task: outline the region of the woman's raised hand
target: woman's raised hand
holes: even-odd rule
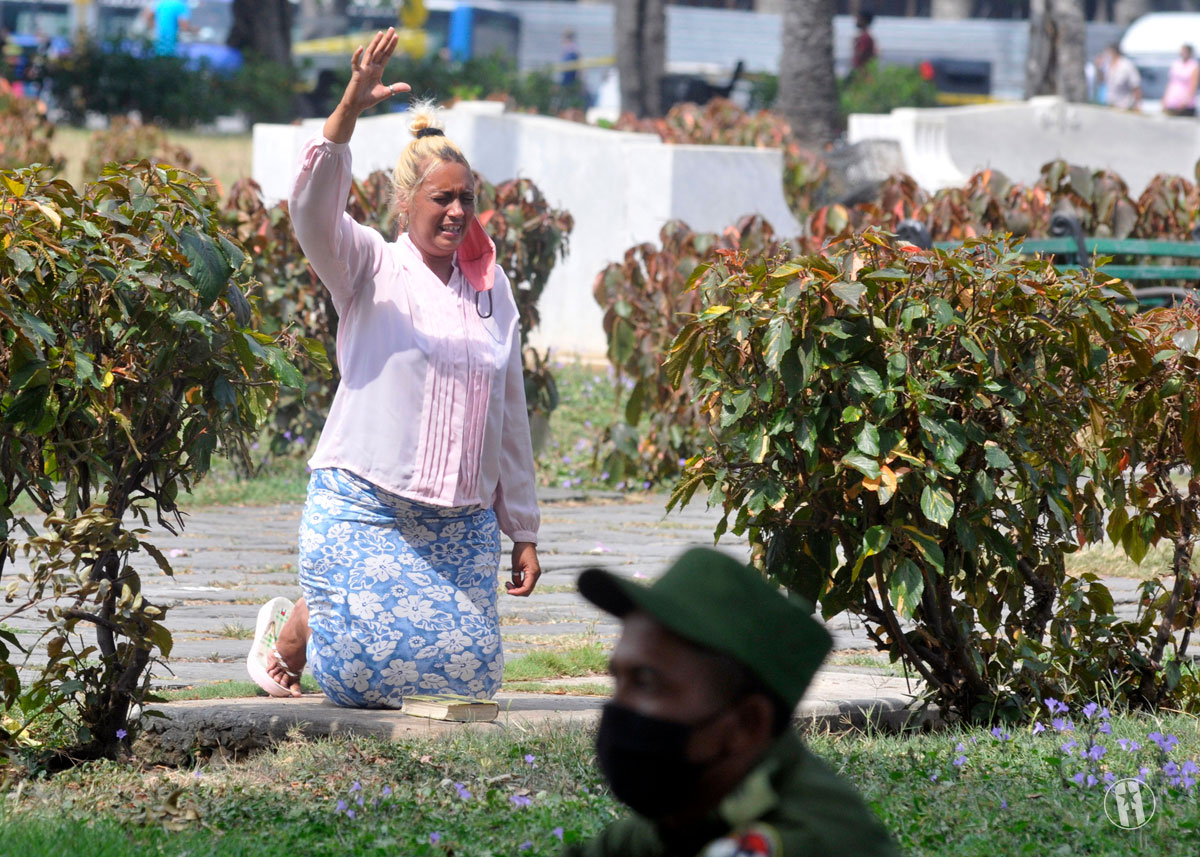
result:
[[[377,32],[367,47],[359,46],[352,57],[352,76],[343,97],[343,102],[347,108],[360,113],[380,103],[395,94],[409,91],[411,86],[402,82],[383,84],[383,72],[397,45],[398,39],[394,28],[390,28],[385,32]]]
[[[385,32],[378,32],[366,47],[360,46],[352,56],[352,77],[339,103],[324,125],[324,136],[332,142],[340,144],[349,142],[355,127],[357,119],[362,112],[378,104],[395,94],[402,93],[410,90],[409,84],[399,82],[385,85],[382,78],[385,67],[399,41],[393,27]]]

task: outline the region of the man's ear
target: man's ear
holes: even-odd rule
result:
[[[744,752],[756,755],[773,742],[774,734],[775,707],[770,699],[762,693],[751,693],[738,702],[735,709],[739,727],[731,741],[735,744],[730,748],[736,752]]]

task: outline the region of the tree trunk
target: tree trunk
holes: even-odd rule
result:
[[[641,117],[661,115],[662,110],[662,81],[665,65],[665,44],[666,30],[664,0],[617,0],[615,7],[615,20],[617,55],[621,94],[621,109]]]
[[[1085,21],[1083,0],[1030,0],[1030,36],[1026,67],[1026,98],[1041,95],[1059,95],[1071,102],[1087,101]]]
[[[820,146],[830,142],[837,136],[840,126],[837,86],[833,58],[833,19],[835,7],[833,0],[788,0],[783,19],[779,88],[779,105],[797,137],[812,145]]]
[[[227,41],[229,46],[261,58],[291,66],[291,5],[289,0],[233,0],[232,8],[233,22]]]
[[[1114,19],[1117,24],[1126,28],[1133,20],[1153,10],[1150,0],[1116,0],[1114,11]],[[1181,45],[1183,41],[1182,35],[1180,41]]]

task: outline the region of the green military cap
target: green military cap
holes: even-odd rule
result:
[[[620,618],[635,609],[645,612],[672,632],[702,647],[729,655],[742,663],[789,706],[797,704],[833,643],[828,631],[811,615],[811,605],[802,598],[784,596],[757,572],[724,553],[708,548],[692,548],[681,555],[657,581],[647,587],[595,567],[584,571],[577,582],[580,593],[599,608]]]

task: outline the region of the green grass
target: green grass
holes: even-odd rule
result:
[[[234,623],[226,623],[218,633],[220,637],[235,639],[253,639],[255,630],[236,622]]]
[[[253,682],[243,681],[227,680],[162,691],[157,694],[161,698],[172,701],[242,698],[259,696],[264,698],[268,695]],[[320,687],[310,675],[306,674],[301,676],[301,687],[304,692],[313,693],[320,692]]]
[[[593,465],[596,450],[605,428],[622,415],[624,394],[618,396],[619,390],[608,365],[591,366],[575,361],[554,363],[552,369],[560,394],[560,405],[550,416],[550,438],[537,461],[538,483],[549,487],[609,489],[607,475],[596,471]],[[629,486],[617,485],[619,489]]]
[[[587,696],[608,697],[612,695],[613,688],[609,685],[597,682],[584,682],[576,683],[521,681],[517,682],[507,682],[501,687],[504,692],[538,693],[577,696]]]
[[[904,672],[900,663],[891,663],[885,655],[858,651],[854,652],[833,652],[826,659],[825,666],[834,668],[850,666],[855,667],[868,668],[888,675],[903,676]]]
[[[292,853],[317,857],[355,855],[554,855],[560,849],[556,827],[568,842],[586,839],[623,811],[607,794],[594,767],[591,732],[579,727],[553,726],[518,732],[455,732],[449,737],[386,741],[364,738],[289,741],[246,760],[178,769],[110,762],[92,763],[0,796],[4,857],[188,855],[256,857]],[[1106,820],[1101,786],[1079,787],[1070,780],[1083,763],[1059,750],[1064,738],[1050,730],[1038,736],[1025,727],[1004,741],[979,728],[903,736],[873,733],[807,734],[809,745],[857,788],[871,808],[898,837],[903,854],[937,857],[995,857],[999,855],[1180,855],[1193,853],[1200,829],[1200,791],[1175,788],[1153,773],[1158,809],[1143,830],[1125,833]],[[1146,737],[1153,729],[1179,737],[1169,756],[1178,764],[1200,757],[1200,730],[1195,719],[1178,715],[1159,719],[1136,716],[1114,717],[1111,736],[1094,736],[1110,749],[1096,767],[1123,777],[1142,765],[1159,772],[1165,757]],[[1119,737],[1137,739],[1144,747],[1132,753],[1117,746]],[[1075,739],[1085,741],[1085,717],[1074,711]],[[512,797],[530,798],[530,806],[517,808]],[[356,817],[337,809],[340,800]]]
[[[1087,547],[1064,557],[1067,573],[1076,576],[1086,572],[1091,572],[1103,577],[1120,577],[1144,580],[1170,573],[1173,547],[1165,541],[1150,550],[1139,566],[1129,559],[1120,547],[1107,543]],[[1200,552],[1192,558],[1192,572],[1200,571]]]
[[[556,678],[608,674],[608,655],[599,643],[574,646],[556,651],[535,651],[505,662],[504,677],[505,682],[520,681],[532,681]]]
[[[210,472],[193,489],[189,494],[181,495],[180,504],[184,509],[216,505],[237,506],[270,506],[284,504],[304,504],[309,479],[305,459],[275,459],[253,478],[245,478],[239,475],[229,461],[217,457]]]
[[[211,135],[170,129],[165,133],[169,142],[187,149],[201,166],[227,190],[237,181],[251,176],[253,153],[252,135],[248,134],[232,135]],[[62,176],[78,187],[85,178],[83,169],[92,132],[85,129],[58,125],[51,141],[51,149],[66,160]]]

